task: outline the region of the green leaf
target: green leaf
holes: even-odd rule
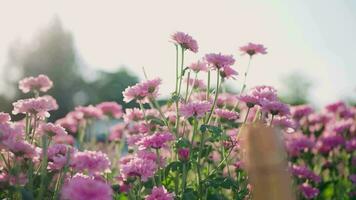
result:
[[[182,199],[185,200],[197,200],[198,198],[197,196],[197,192],[196,192],[192,189],[191,188],[187,188],[185,192],[182,196]]]

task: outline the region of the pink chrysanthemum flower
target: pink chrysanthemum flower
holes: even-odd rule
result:
[[[88,119],[99,119],[103,117],[103,113],[102,110],[94,106],[90,105],[88,106],[79,106],[75,108],[75,112],[78,112],[82,113],[83,118]]]
[[[144,116],[143,111],[137,108],[132,108],[134,109],[126,109],[125,112],[124,117],[124,121],[127,123],[133,121],[138,121],[143,120]]]
[[[54,136],[53,139],[54,143],[59,144],[64,144],[73,145],[75,141],[74,137],[70,135],[56,135],[58,136]]]
[[[235,95],[228,93],[220,93],[217,99],[216,106],[219,108],[224,108],[222,107],[229,108],[234,108],[237,102],[237,100],[236,95]]]
[[[73,147],[63,144],[54,144],[50,146],[49,146],[47,151],[48,161],[48,167],[52,170],[58,170],[62,169],[65,165],[69,163],[69,161],[70,155],[74,153],[74,151]]]
[[[163,147],[167,147],[167,142],[171,141],[174,139],[173,135],[169,132],[157,132],[152,135],[149,135],[142,138],[138,143],[140,149],[144,149],[149,148],[159,149]]]
[[[296,129],[296,125],[295,121],[288,117],[284,116],[278,116],[274,118],[273,123],[274,126],[278,126],[282,128],[287,128]]]
[[[240,101],[246,103],[247,107],[250,108],[254,107],[255,105],[259,104],[259,100],[258,97],[257,97],[253,95],[248,95],[248,94],[246,95],[241,95],[237,97]]]
[[[103,102],[95,106],[98,108],[102,111],[103,114],[113,118],[118,118],[122,117],[123,113],[122,108],[122,106],[115,102]]]
[[[20,81],[19,82],[19,88],[23,93],[27,93],[31,91],[38,91],[45,92],[49,90],[53,85],[53,83],[46,75],[42,75],[42,74],[36,77],[29,77],[25,78]]]
[[[10,174],[8,177],[8,181],[10,185],[15,186],[25,186],[27,184],[28,180],[27,174],[26,173],[20,172],[19,174],[13,175]]]
[[[239,73],[232,68],[233,67],[227,66],[221,69],[223,70],[220,71],[220,75],[224,78],[227,79],[231,78],[232,79],[236,79],[236,78],[238,74]]]
[[[196,73],[200,72],[201,71],[207,72],[208,70],[207,63],[203,61],[198,61],[194,63],[191,63],[188,67],[193,71]]]
[[[351,138],[350,140],[346,141],[345,146],[346,151],[351,152],[352,152],[356,151],[356,137]]]
[[[274,101],[278,99],[277,94],[277,90],[271,86],[266,86],[262,85],[264,86],[257,86],[251,89],[248,94],[255,96],[260,101],[265,100]],[[260,102],[259,103],[260,105]]]
[[[337,134],[334,132],[326,132],[325,130],[319,138],[316,144],[316,149],[321,153],[328,153],[335,148],[339,146],[344,144],[345,140],[344,139],[341,135]]]
[[[287,151],[290,156],[298,156],[302,153],[306,151],[310,150],[314,147],[314,143],[312,140],[302,133],[298,132],[294,132],[296,133],[287,134],[283,135],[285,136],[285,146]]]
[[[204,116],[211,108],[211,103],[210,103],[206,101],[201,101],[197,102],[193,102],[185,104],[182,105],[180,111],[182,115],[183,116],[187,118],[192,117],[197,117],[199,118]]]
[[[179,160],[184,161],[188,161],[190,156],[190,152],[189,148],[181,148],[179,149],[178,150],[178,154]]]
[[[107,155],[101,152],[93,151],[87,151],[87,150],[83,152],[76,152],[72,158],[71,162],[71,166],[76,170],[80,172],[88,171],[91,174],[100,173],[105,171],[109,169],[110,167],[110,163],[109,159]]]
[[[169,193],[164,187],[164,186],[157,187],[155,186],[152,190],[150,195],[147,196],[146,195],[145,200],[173,200],[174,198],[174,193]]]
[[[56,125],[52,123],[48,123],[44,124],[41,124],[39,131],[41,134],[45,134],[50,136],[54,136],[56,135],[60,136],[63,135],[67,135],[67,133],[63,127],[59,125]]]
[[[303,195],[306,199],[312,199],[319,195],[319,190],[316,188],[314,188],[306,183],[305,183],[301,185],[300,184],[299,189]]]
[[[161,79],[157,78],[156,79],[148,80],[144,82],[138,83],[136,85],[126,88],[124,92],[123,90],[124,101],[128,103],[129,102],[133,100],[137,100],[139,102],[147,102],[152,98],[156,98],[158,95],[159,86],[161,83]]]
[[[235,120],[239,118],[239,114],[236,112],[225,109],[215,109],[215,114],[219,117],[223,119],[230,120]]]
[[[10,115],[8,113],[0,112],[0,123],[6,123],[10,121],[11,119]]]
[[[313,108],[312,108],[308,105],[297,105],[299,106],[295,106],[291,107],[291,113],[293,118],[298,120],[304,117],[306,117],[312,113],[314,112]]]
[[[337,113],[341,111],[346,109],[347,108],[346,104],[342,101],[338,101],[333,103],[332,103],[325,106],[325,108],[328,112]]]
[[[308,167],[304,166],[293,165],[290,169],[291,173],[295,176],[302,179],[306,179],[314,181],[315,183],[319,183],[321,181],[321,177],[316,174],[311,170]]]
[[[244,46],[241,47],[240,50],[241,51],[251,56],[255,55],[256,54],[267,54],[266,48],[261,44],[248,43],[248,45]]]
[[[209,54],[206,54],[204,59],[209,65],[211,67],[214,69],[219,69],[232,66],[235,62],[235,60],[232,55],[223,55],[220,53],[218,54],[213,53]]]
[[[56,101],[53,97],[49,96],[41,96],[43,97],[34,98],[19,100],[13,103],[14,108],[12,112],[15,115],[21,113],[27,114],[25,113],[35,114],[39,116],[40,117],[49,117],[49,113],[47,112],[58,109],[58,105]]]
[[[66,183],[64,185],[61,191],[61,200],[112,200],[113,191],[110,185],[102,181],[81,175],[77,175],[72,178]]]
[[[265,100],[261,101],[262,110],[271,113],[273,115],[282,115],[280,116],[289,115],[290,113],[290,111],[289,106],[281,102],[277,101],[272,101]]]
[[[108,137],[109,141],[120,141],[122,138],[124,134],[125,126],[124,124],[117,124],[110,128],[110,133]]]
[[[189,85],[192,86],[193,86],[194,89],[205,89],[206,87],[206,86],[203,80],[190,78],[189,80],[187,79],[184,81],[187,82],[189,81]]]
[[[187,49],[195,53],[199,52],[198,51],[198,45],[196,40],[195,40],[189,35],[185,33],[181,32],[175,32],[171,37],[174,43],[180,45],[183,49]]]
[[[121,165],[120,172],[123,178],[126,180],[130,177],[138,177],[142,180],[140,181],[146,182],[149,178],[153,177],[155,172],[157,168],[156,162],[149,159],[146,159],[135,157],[131,159],[130,159]]]

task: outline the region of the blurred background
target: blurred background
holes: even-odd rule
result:
[[[240,54],[239,47],[249,42],[262,43],[268,48],[268,54],[254,57],[247,83],[249,87],[263,84],[275,86],[279,91],[281,98],[288,103],[295,104],[311,103],[319,108],[328,103],[341,99],[355,105],[356,100],[356,43],[354,39],[356,32],[356,1],[329,1],[317,0],[311,1],[253,0],[249,1],[227,0],[214,1],[198,0],[193,1],[185,0],[176,1],[170,0],[139,1],[109,0],[103,1],[61,0],[1,1],[0,11],[0,110],[8,112],[12,110],[11,102],[24,97],[17,89],[17,81],[24,77],[42,73],[48,75],[54,82],[54,88],[48,93],[57,99],[60,109],[51,115],[53,119],[62,117],[76,105],[95,104],[102,101],[116,101],[127,107],[134,106],[122,103],[122,90],[143,78],[143,67],[149,78],[162,77],[161,95],[163,99],[169,96],[174,87],[175,49],[169,38],[175,31],[187,32],[197,40],[200,48],[197,54],[189,53],[186,59],[187,64],[203,57],[205,53],[220,52],[234,55],[237,60],[236,69],[242,76],[249,58]],[[241,79],[227,82],[230,91],[238,91],[241,86]]]

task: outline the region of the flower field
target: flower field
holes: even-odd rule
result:
[[[254,165],[248,157],[250,151],[260,148],[257,141],[247,142],[248,138],[253,141],[264,138],[249,137],[244,129],[258,126],[267,131],[272,130],[276,137],[283,144],[278,153],[286,165],[278,170],[287,174],[291,190],[291,199],[356,199],[356,107],[352,107],[341,101],[330,104],[318,111],[308,105],[291,106],[282,102],[278,97],[277,90],[271,86],[257,86],[251,87],[246,85],[249,69],[259,56],[267,56],[267,48],[260,44],[250,43],[240,48],[242,59],[250,59],[245,71],[236,71],[234,55],[218,53],[209,53],[195,63],[185,63],[185,55],[199,52],[198,42],[187,33],[177,32],[171,36],[172,45],[176,50],[176,66],[171,69],[175,72],[175,88],[168,99],[162,101],[159,90],[162,80],[158,77],[149,77],[137,84],[129,87],[122,92],[126,103],[135,102],[138,107],[125,109],[116,102],[103,102],[96,105],[79,106],[62,118],[54,122],[47,122],[51,112],[60,108],[54,98],[46,94],[55,84],[45,75],[24,78],[19,83],[19,90],[30,98],[14,101],[12,114],[22,119],[15,122],[8,113],[0,112],[0,199],[16,199],[107,200],[129,200],[218,199],[254,199],[257,186],[251,179],[261,176],[249,168]],[[241,79],[244,84],[233,86],[240,92],[232,93],[226,90],[225,84],[228,79]],[[92,127],[98,124],[105,124],[105,129],[100,131]],[[283,193],[279,186],[271,184],[270,187]],[[272,171],[261,171],[265,174],[276,173]]]

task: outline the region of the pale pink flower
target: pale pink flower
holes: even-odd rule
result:
[[[196,40],[195,40],[189,35],[185,33],[181,32],[175,32],[171,37],[174,43],[180,45],[183,49],[187,49],[195,53],[199,52],[198,51],[198,45]]]
[[[118,118],[122,117],[123,113],[122,108],[122,106],[115,102],[103,102],[95,106],[98,108],[102,111],[103,114],[113,118]]]
[[[134,109],[126,109],[125,112],[124,117],[124,121],[127,123],[133,121],[138,121],[143,120],[144,116],[143,111],[137,108],[132,108]]]
[[[156,79],[148,80],[129,87],[124,90],[126,91],[123,91],[124,101],[128,103],[129,102],[133,100],[137,100],[139,102],[147,102],[152,98],[156,98],[158,95],[159,86],[161,83],[161,79],[157,78]]]
[[[147,160],[151,160],[155,162],[157,162],[157,153],[147,150],[139,150],[136,154],[135,156],[139,158],[141,158]],[[165,158],[161,156],[159,158],[159,165],[162,167],[166,166],[165,165]]]
[[[75,141],[74,137],[70,135],[57,135],[53,137],[53,139],[54,143],[59,144],[64,144],[73,145]]]
[[[53,83],[46,75],[42,75],[42,74],[36,77],[28,77],[23,79],[19,81],[19,88],[23,93],[27,93],[31,91],[38,91],[45,92],[49,90],[53,85]]]
[[[206,54],[205,56],[205,60],[209,65],[211,67],[214,69],[219,69],[232,66],[235,62],[235,60],[232,55],[223,55],[220,53],[218,54],[212,53],[210,54]]]
[[[149,178],[153,177],[155,172],[157,168],[156,162],[149,159],[146,159],[135,157],[134,158],[130,159],[121,165],[120,172],[120,173],[125,180],[126,180],[130,177],[138,177],[142,180],[140,181],[146,182]]]
[[[48,167],[53,170],[58,170],[62,169],[65,165],[69,163],[69,161],[70,155],[74,153],[74,151],[73,147],[63,144],[54,144],[50,146],[49,146],[47,151],[48,161]]]
[[[205,115],[211,108],[211,103],[210,103],[206,101],[200,101],[198,102],[193,102],[185,104],[182,105],[180,111],[183,116],[187,118],[192,117],[197,117],[199,118]]]
[[[88,119],[99,119],[103,117],[103,113],[102,110],[94,106],[90,105],[88,106],[79,106],[75,108],[76,113],[77,112],[81,112],[83,114],[83,118]]]
[[[71,111],[73,112],[70,112],[63,118],[57,120],[56,123],[57,124],[61,126],[67,130],[68,132],[72,133],[76,133],[79,125],[80,120],[84,119],[83,118],[83,113],[81,112]]]
[[[62,126],[53,124],[54,123],[48,123],[44,124],[41,124],[39,130],[39,131],[41,134],[45,134],[51,136],[51,137],[57,135],[66,135],[68,134]]]
[[[188,79],[185,80],[186,84],[189,80],[189,84],[191,86],[193,86],[193,88],[198,89],[205,89],[206,87],[206,86],[203,80],[190,78],[188,81]]]
[[[188,67],[193,71],[196,73],[200,72],[201,71],[207,72],[208,70],[207,63],[203,61],[198,61],[194,63],[191,63]]]
[[[241,102],[243,102],[247,104],[245,105],[249,108],[251,108],[258,104],[259,104],[259,98],[257,96],[246,94],[247,95],[243,94],[237,97]]]
[[[222,107],[231,108],[235,107],[236,103],[237,103],[237,99],[235,95],[234,94],[226,93],[220,93],[217,99],[216,106],[219,108],[224,108]]]
[[[248,94],[254,96],[259,99],[259,103],[260,105],[260,101],[265,100],[274,101],[278,99],[277,94],[277,90],[271,86],[267,86],[263,85],[261,86],[257,86],[251,89]]]
[[[120,141],[122,138],[124,133],[125,127],[125,125],[123,124],[117,124],[110,128],[110,132],[108,137],[109,141]]]
[[[6,123],[10,121],[11,119],[10,115],[8,113],[0,112],[0,123]]]
[[[61,200],[112,200],[113,191],[110,185],[106,183],[99,180],[96,180],[92,178],[83,176],[77,176],[77,175],[72,178],[66,183],[64,185],[61,191]]]
[[[217,116],[223,119],[228,120],[235,120],[239,118],[239,114],[236,112],[225,109],[215,109],[215,111],[214,111]]]
[[[148,135],[142,138],[138,143],[140,149],[144,149],[149,148],[159,149],[163,147],[167,147],[167,143],[173,140],[174,139],[173,135],[169,132],[156,132],[152,135]]]
[[[248,43],[248,45],[244,46],[241,47],[240,50],[241,51],[251,56],[255,55],[256,54],[267,54],[266,48],[261,44]]]
[[[297,124],[290,118],[285,116],[276,116],[275,118],[274,116],[273,124],[274,126],[278,126],[284,128],[288,128],[295,129],[297,128]]]
[[[91,174],[100,173],[110,169],[110,163],[109,159],[107,155],[99,151],[87,151],[87,150],[83,152],[76,152],[72,158],[71,162],[71,166],[76,170],[80,172],[88,171]]]
[[[12,112],[15,115],[20,113],[27,114],[25,113],[35,114],[39,116],[40,117],[49,117],[49,111],[55,110],[58,109],[58,105],[56,101],[53,97],[49,96],[41,96],[43,97],[34,98],[19,100],[18,101],[13,103],[14,108]]]
[[[152,190],[150,195],[146,196],[145,199],[146,200],[174,200],[174,193],[170,193],[166,190],[164,186],[156,187],[155,185]]]

